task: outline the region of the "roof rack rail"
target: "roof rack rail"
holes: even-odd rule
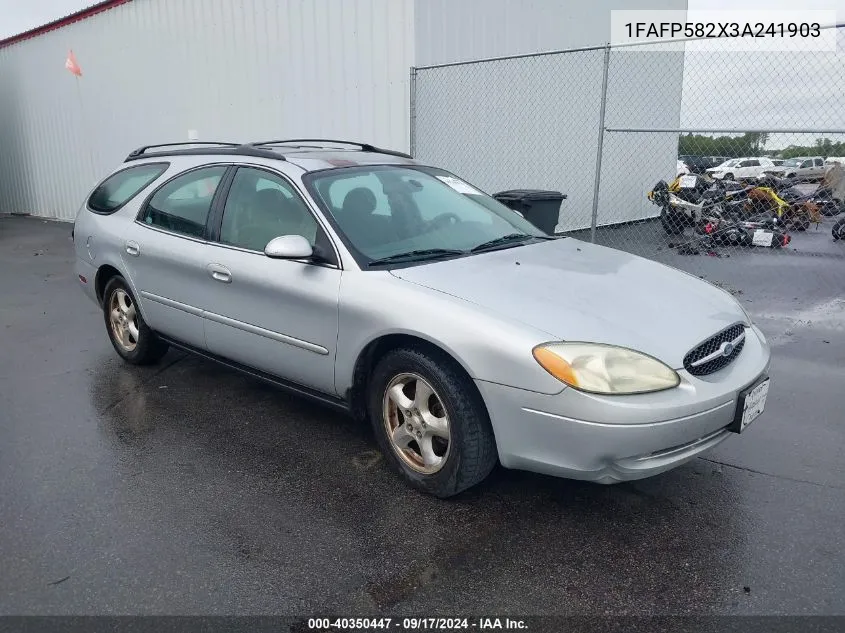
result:
[[[284,156],[276,152],[251,145],[226,142],[200,141],[188,141],[190,142],[166,143],[143,146],[131,152],[123,162],[128,162],[145,158],[163,157],[170,156],[211,154],[216,155],[243,155],[280,160],[284,160]],[[152,148],[165,148],[160,151],[147,151]]]
[[[163,147],[192,146],[200,145],[205,146],[210,145],[224,147],[236,147],[241,145],[237,143],[210,141],[189,141],[185,142],[176,142],[157,144],[153,144],[142,146],[130,152],[129,157],[137,157],[146,153],[148,149]]]
[[[253,142],[248,144],[249,146],[258,147],[278,145],[294,145],[302,143],[322,143],[340,145],[349,145],[357,147],[362,151],[366,152],[379,153],[411,159],[413,158],[410,154],[388,149],[380,148],[371,144],[352,141],[334,139],[312,138],[301,138],[299,139],[287,139]],[[319,145],[301,145],[301,147],[313,146],[314,147],[326,147]]]

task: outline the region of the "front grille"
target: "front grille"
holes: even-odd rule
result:
[[[700,376],[711,374],[727,366],[738,356],[744,346],[745,338],[745,326],[740,323],[731,326],[712,337],[687,353],[683,360],[684,367],[691,375]],[[733,350],[727,355],[718,353],[724,343],[733,343]],[[712,357],[704,362],[701,362],[708,357]]]

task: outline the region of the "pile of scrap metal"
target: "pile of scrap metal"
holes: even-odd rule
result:
[[[828,170],[829,177],[817,187],[798,186],[794,181],[767,176],[752,184],[712,179],[702,174],[687,174],[679,176],[670,183],[660,180],[648,194],[648,198],[661,209],[660,219],[664,231],[670,235],[682,235],[687,228],[692,228],[698,244],[705,242],[721,245],[781,247],[790,242],[789,230],[806,231],[812,223],[820,224],[823,215],[837,215],[843,208],[842,200],[845,193],[845,171],[840,164],[837,169]]]
[[[711,180],[703,176],[689,174],[675,179],[672,183],[658,182],[648,194],[649,199],[661,208],[660,221],[665,232],[670,235],[681,235],[690,226],[695,236],[692,241],[679,244],[679,254],[696,254],[699,249],[711,246],[760,246],[776,248],[788,245],[792,239],[787,230],[792,229],[802,231],[807,229],[812,221],[819,220],[816,206],[803,199],[785,200],[772,187],[747,186],[737,183]]]

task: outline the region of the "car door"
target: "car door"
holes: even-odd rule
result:
[[[744,162],[744,173],[743,177],[748,178],[757,176],[762,170],[762,168],[759,161],[755,159],[751,159]]]
[[[341,274],[334,248],[319,223],[292,182],[278,173],[260,167],[245,166],[237,168],[222,206],[219,221],[205,261],[205,326],[208,349],[215,354],[319,391],[334,394],[334,365],[338,327],[338,302]],[[321,260],[269,258],[263,249],[275,236],[301,234],[325,256]]]
[[[812,174],[812,167],[813,163],[812,159],[808,159],[803,161],[800,165],[798,170],[798,176],[804,178],[810,177]]]
[[[209,165],[187,171],[169,180],[157,189],[143,205],[135,222],[130,223],[124,240],[122,256],[127,271],[136,290],[143,315],[149,326],[159,332],[199,348],[205,348],[204,321],[202,315],[202,285],[207,281],[206,264],[207,257],[206,228],[207,220],[220,184],[227,169],[227,165]]]

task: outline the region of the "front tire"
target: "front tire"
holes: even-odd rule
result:
[[[452,496],[477,484],[487,477],[497,462],[496,444],[485,405],[474,383],[452,359],[443,353],[412,347],[397,349],[387,353],[377,364],[369,380],[368,412],[377,439],[386,458],[411,486],[441,498]]]
[[[126,281],[121,276],[115,276],[107,284],[103,294],[103,313],[108,334],[114,348],[123,359],[132,364],[139,365],[155,364],[164,356],[168,349],[168,345],[158,337],[145,323],[132,293]]]

